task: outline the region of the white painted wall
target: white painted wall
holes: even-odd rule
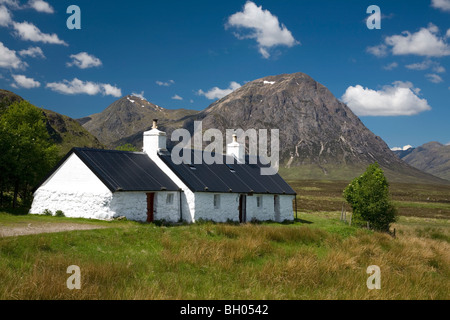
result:
[[[129,220],[146,222],[147,218],[147,194],[144,192],[115,192],[110,204],[110,208],[113,213],[113,217],[125,216]],[[159,192],[155,192],[154,205],[154,220],[163,220],[171,222],[178,222],[180,217],[179,212],[179,192],[173,192],[161,191]],[[167,194],[173,194],[173,200],[171,204],[167,202]]]
[[[170,222],[178,222],[180,219],[180,214],[179,210],[180,202],[180,192],[159,192],[155,194],[155,209],[156,207],[154,219],[157,220],[164,220]],[[167,198],[169,194],[173,195],[173,199],[172,203],[167,203]]]
[[[294,219],[294,214],[293,201],[296,197],[293,195],[280,195],[280,221],[278,222],[282,222],[286,220],[291,221],[295,220]]]
[[[217,209],[214,206],[214,193],[197,192],[195,195],[195,221],[200,219],[207,220],[211,220],[217,222],[227,222],[228,220],[235,221],[239,221],[239,213],[238,209],[239,205],[239,194],[233,193],[220,193],[220,203]]]
[[[30,211],[33,214],[42,214],[47,208],[54,213],[58,210],[62,210],[67,217],[78,217],[98,219],[111,219],[113,215],[109,207],[113,195],[110,191],[75,154],[72,154],[59,168],[51,177],[49,177],[35,193],[33,202]]]
[[[203,219],[217,221],[215,222],[239,221],[239,202],[240,194],[234,193],[220,193],[220,204],[219,208],[214,208],[214,193],[209,193],[197,192],[195,195],[195,220]],[[274,195],[269,194],[253,194],[255,195],[246,197],[246,211],[247,223],[254,219],[261,221],[273,221],[282,222],[286,220],[292,221],[294,217],[292,202],[295,196],[287,195],[279,195],[280,207],[280,212],[279,219],[276,219],[274,203]],[[257,207],[257,198],[259,195],[262,200],[261,207]]]
[[[70,192],[78,191],[90,193],[111,193],[110,191],[101,181],[84,163],[74,152],[59,168],[56,172],[43,183],[40,188],[44,188],[49,190],[72,191]]]
[[[275,213],[274,200],[274,195],[270,194],[255,194],[251,196],[247,196],[247,221],[249,222],[254,219],[261,221],[266,221],[270,220],[280,222],[287,220],[291,221],[294,219],[294,215],[292,203],[294,196],[286,195],[279,195],[280,207],[280,213],[278,221],[277,221]],[[257,198],[259,197],[262,199],[260,207],[257,206]]]

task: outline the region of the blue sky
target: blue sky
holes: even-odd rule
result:
[[[15,92],[36,105],[76,118],[100,112],[120,97],[133,93],[142,95],[149,101],[166,108],[203,109],[225,94],[252,80],[282,73],[304,72],[327,87],[335,96],[348,104],[370,130],[387,142],[390,147],[417,146],[430,141],[450,143],[450,0],[394,1],[335,0],[299,1],[280,0],[248,1],[128,1],[0,0],[0,88]],[[381,11],[381,29],[368,29],[366,22],[370,15],[366,12],[369,5],[377,5]],[[81,29],[69,29],[66,22],[71,15],[66,12],[69,5],[77,5],[81,11]]]

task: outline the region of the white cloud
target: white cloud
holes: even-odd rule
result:
[[[143,91],[140,93],[133,92],[131,95],[139,98],[143,100],[147,100],[144,95],[144,91]]]
[[[430,82],[435,83],[439,83],[443,82],[443,80],[439,75],[435,74],[427,74],[426,77]]]
[[[14,22],[13,25],[16,31],[16,35],[23,40],[27,40],[35,42],[40,42],[52,44],[56,44],[67,45],[67,43],[59,38],[56,34],[50,34],[42,33],[36,26],[31,23],[25,21],[21,23]]]
[[[114,97],[121,97],[122,95],[121,89],[116,87],[109,84],[99,84],[100,87],[103,95],[110,95]]]
[[[25,63],[16,55],[16,51],[10,49],[4,46],[2,42],[0,42],[0,68],[25,69],[24,68],[28,65]]]
[[[29,56],[30,57],[35,58],[39,57],[40,58],[44,58],[45,60],[45,56],[41,48],[39,47],[29,47],[28,49],[19,51],[19,55],[23,57]]]
[[[396,81],[392,86],[384,86],[380,91],[364,88],[360,85],[350,86],[342,97],[342,100],[351,108],[353,112],[359,116],[389,116],[414,115],[424,111],[431,110],[426,99],[422,99],[418,97],[420,89],[416,88],[409,82]]]
[[[53,12],[54,14],[54,10],[46,1],[38,0],[30,0],[29,2],[29,6],[39,12],[48,13],[52,14]]]
[[[220,99],[231,93],[241,87],[239,83],[232,81],[227,89],[221,89],[217,87],[215,87],[206,92],[202,91],[201,89],[197,91],[197,94],[200,95],[204,96],[209,99],[212,100],[216,99]]]
[[[76,66],[80,68],[80,69],[84,69],[101,66],[102,64],[101,60],[98,58],[85,52],[79,52],[81,53],[69,55],[71,59],[72,57],[72,61],[67,63],[67,66],[71,67],[72,66]]]
[[[255,3],[248,1],[245,5],[242,12],[238,12],[230,16],[225,27],[227,28],[232,27],[250,29],[250,33],[244,34],[234,33],[238,39],[256,39],[259,51],[265,59],[270,57],[268,50],[269,48],[282,45],[290,48],[300,43],[293,37],[291,32],[282,24],[280,25],[278,18],[269,11],[267,10],[263,10],[261,5],[258,7]]]
[[[5,6],[1,5],[0,6],[0,26],[2,26],[4,27],[9,25],[12,21],[11,15],[9,11]]]
[[[430,60],[427,60],[420,63],[410,64],[411,65],[406,65],[406,69],[407,68],[411,70],[427,70],[430,66]]]
[[[436,8],[441,10],[450,12],[450,0],[432,0],[432,7]]]
[[[410,145],[407,145],[403,147],[396,147],[390,149],[393,151],[405,151],[410,149],[414,147]]]
[[[18,1],[19,0],[0,0],[0,4],[3,4],[10,7],[14,9],[20,9],[21,7]]]
[[[177,100],[183,100],[183,98],[176,94],[170,99]]]
[[[175,83],[175,81],[174,80],[170,80],[166,82],[158,81],[156,81],[156,84],[160,86],[164,86],[168,87]]]
[[[419,63],[409,64],[411,65],[406,65],[406,69],[407,68],[411,70],[421,70],[419,71],[427,70],[431,68],[434,72],[439,73],[443,73],[447,70],[437,62],[430,60],[426,60],[424,61]]]
[[[398,67],[398,63],[396,62],[394,62],[390,64],[383,67],[386,70],[393,70],[393,69]]]
[[[12,75],[12,78],[13,76],[15,83],[12,85],[17,88],[18,87],[26,88],[28,89],[40,87],[40,82],[36,81],[32,78],[27,78],[26,76],[22,75]]]
[[[116,97],[120,97],[122,94],[120,89],[109,84],[96,83],[88,81],[84,81],[74,78],[72,81],[64,80],[60,82],[47,83],[46,87],[54,91],[59,93],[72,95],[79,94],[98,95],[96,94],[110,95]]]
[[[395,55],[415,55],[433,57],[441,57],[450,55],[450,45],[446,43],[445,38],[438,36],[439,30],[435,25],[431,24],[426,28],[421,28],[417,33],[412,33],[405,31],[400,35],[395,35],[385,38],[385,42],[387,45],[392,47],[392,53]]]
[[[370,47],[369,47],[365,50],[369,53],[378,57],[384,57],[388,55],[388,49],[386,45],[382,44],[381,45]]]

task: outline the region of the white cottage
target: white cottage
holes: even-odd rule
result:
[[[43,214],[46,209],[53,211],[62,210],[67,217],[78,217],[107,220],[122,216],[130,220],[151,222],[157,220],[194,222],[200,219],[221,222],[231,221],[244,222],[253,220],[266,221],[270,220],[280,222],[294,219],[293,202],[296,194],[292,189],[279,175],[265,176],[260,174],[261,165],[249,164],[243,148],[236,140],[227,146],[227,155],[223,156],[223,164],[207,164],[202,161],[198,164],[175,164],[166,146],[166,134],[157,129],[155,120],[153,129],[144,133],[143,152],[131,152],[75,148],[61,161],[36,190],[30,213]],[[227,157],[233,157],[238,163],[234,165],[228,165]],[[193,157],[198,156],[197,151],[191,151]]]

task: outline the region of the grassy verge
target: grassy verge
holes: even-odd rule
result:
[[[449,251],[448,226],[441,220],[403,218],[396,224],[398,238],[352,227],[338,220],[341,212],[319,212],[315,213],[299,213],[297,222],[285,225],[271,223],[236,225],[207,223],[173,227],[158,227],[154,225],[123,221],[110,223],[99,222],[111,226],[105,229],[4,238],[0,238],[0,299],[449,299]],[[382,290],[368,290],[366,268],[371,265],[379,265],[382,273]],[[69,275],[66,271],[69,265],[78,265],[81,270],[82,290],[68,290],[66,284]],[[15,219],[26,218],[1,214],[0,222],[14,223]],[[59,220],[53,217],[29,217],[33,219]]]

